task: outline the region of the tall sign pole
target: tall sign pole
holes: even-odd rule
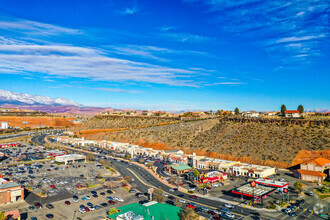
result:
[[[283,192],[287,195],[286,198],[287,196],[287,202],[289,199],[288,198],[288,189],[286,187],[284,190],[283,188]],[[284,203],[284,198],[283,201]]]
[[[256,182],[254,181],[251,182],[251,186],[253,189],[253,208],[255,206],[255,202],[254,189],[256,186]]]

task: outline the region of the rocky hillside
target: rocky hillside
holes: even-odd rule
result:
[[[117,116],[119,117],[113,116],[96,116],[77,126],[73,129],[76,131],[89,130],[97,130],[101,131],[105,129],[113,129],[134,128],[149,127],[159,125],[164,125],[172,123],[176,123],[181,122],[176,120],[163,118],[155,118],[151,119],[146,117],[125,117]]]
[[[136,143],[150,147],[161,148],[165,149],[178,148],[185,150],[187,152],[195,152],[209,156],[266,164],[282,166],[289,166],[300,150],[324,150],[329,149],[330,137],[330,131],[329,127],[322,126],[298,125],[281,125],[274,123],[259,123],[255,122],[243,123],[214,119],[185,122],[178,122],[175,124],[167,124],[160,126],[152,126],[164,122],[152,119],[144,119],[144,121],[134,119],[130,120],[126,118],[124,119],[111,119],[91,120],[79,126],[82,128],[108,128],[108,126],[115,128],[129,127],[131,129],[89,134],[84,136],[91,139],[103,139]],[[147,124],[149,127],[142,127]]]

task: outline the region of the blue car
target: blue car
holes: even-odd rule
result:
[[[105,198],[108,200],[113,200],[113,197],[109,197],[111,196]]]
[[[292,212],[287,215],[294,217],[292,216],[296,216],[296,213],[294,212]]]
[[[35,217],[31,217],[31,220],[37,220],[37,218]]]
[[[85,197],[80,198],[84,201],[87,201],[87,198]]]

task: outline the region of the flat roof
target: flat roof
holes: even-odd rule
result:
[[[127,212],[131,211],[137,214],[138,215],[142,215],[144,219],[145,220],[169,220],[167,219],[176,220],[180,220],[179,214],[181,209],[178,207],[171,205],[162,203],[158,203],[150,205],[147,207],[137,203],[132,203],[125,206],[119,207],[120,212],[119,212],[115,214],[107,216],[112,219],[116,219],[117,216]]]
[[[177,163],[175,164],[170,165],[173,169],[181,171],[184,170],[192,169],[193,168],[185,164],[181,163]]]
[[[56,160],[57,158],[60,159],[72,159],[86,157],[84,155],[76,154],[70,154],[66,155],[56,156]]]
[[[257,185],[255,186],[253,190],[253,186],[252,188],[250,184],[251,183],[249,183],[232,190],[233,194],[234,193],[247,196],[253,197],[253,191],[254,189],[254,195],[255,197],[259,197],[270,194],[271,192],[275,191],[275,188],[267,186]]]
[[[282,188],[289,185],[289,182],[279,181],[267,179],[258,178],[260,179],[255,180],[256,183],[262,185],[266,185],[276,187],[278,188]]]

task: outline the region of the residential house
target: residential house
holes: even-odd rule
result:
[[[297,110],[289,110],[285,111],[285,117],[292,118],[299,118],[301,116],[299,111]]]
[[[280,112],[278,111],[271,111],[273,112],[268,112],[269,117],[270,116],[274,116],[280,114]]]
[[[260,113],[255,111],[250,111],[248,112],[243,112],[242,115],[244,117],[248,117],[252,118],[255,117],[259,117],[260,115]]]

